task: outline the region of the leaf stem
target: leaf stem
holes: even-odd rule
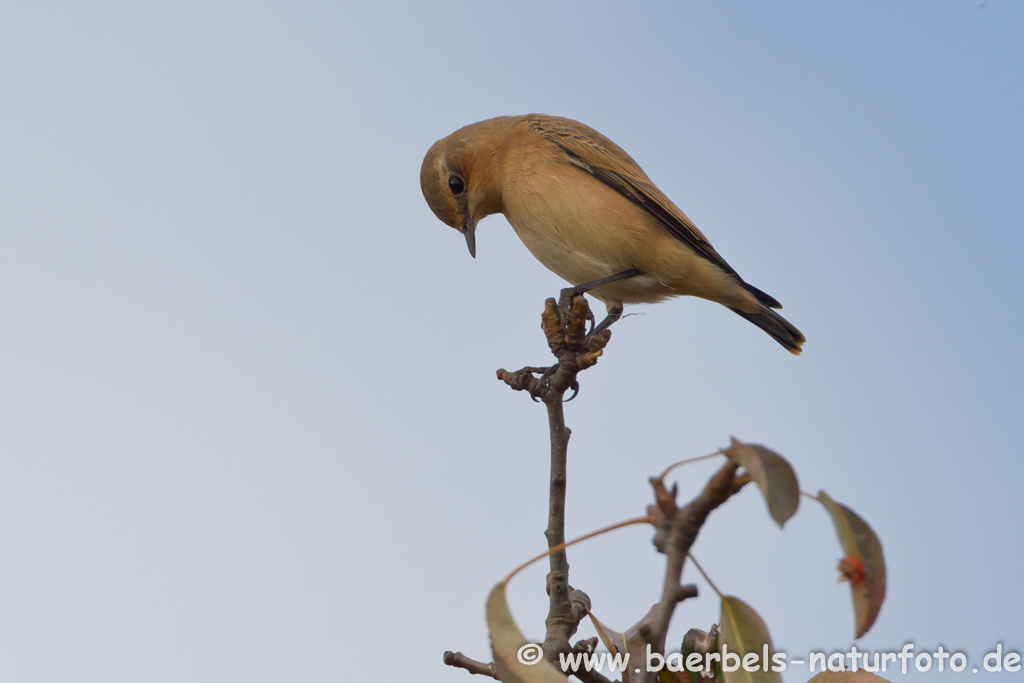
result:
[[[688,556],[703,577],[720,598],[724,597],[722,593],[708,575],[695,557],[689,552]]]
[[[703,460],[712,458],[719,455],[726,455],[725,451],[720,449],[712,453],[701,456],[693,457],[682,460],[675,463],[666,468],[662,473],[659,478],[664,479],[671,471],[677,467],[687,464]]]
[[[558,552],[572,545],[605,533],[628,526],[644,523],[651,523],[650,517],[643,517],[641,518],[634,518],[619,522],[590,532],[576,538],[553,547],[548,550],[537,555],[526,561],[511,571],[501,583],[506,583],[518,573],[530,565],[548,556],[553,553]]]

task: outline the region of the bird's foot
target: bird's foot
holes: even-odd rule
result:
[[[643,272],[636,268],[629,269],[597,280],[561,290],[558,306],[559,314],[563,329],[569,331],[570,320],[573,309],[573,302],[576,297],[581,296],[587,292],[605,285],[640,275]],[[595,335],[601,333],[622,316],[622,304],[613,305],[609,308],[607,317],[599,324],[595,324],[595,319],[588,306],[586,311],[587,319],[591,324],[590,330],[586,336],[588,340]]]
[[[621,315],[621,307],[613,307],[604,321],[596,325],[587,301],[571,288],[563,291],[561,302],[549,297],[545,303],[545,310],[541,317],[543,330],[552,353],[558,360],[557,364],[547,367],[528,366],[512,373],[502,368],[497,371],[497,378],[515,390],[528,392],[534,401],[562,401],[565,393],[571,389],[572,395],[566,401],[574,399],[580,390],[575,374],[596,364],[611,336],[611,332],[606,328]]]
[[[558,356],[557,347],[563,347],[578,352],[583,350],[589,337],[588,328],[592,331],[596,327],[593,314],[586,298],[578,291],[578,287],[563,289],[558,305],[555,307],[557,315],[549,319],[545,327],[546,333],[549,337],[549,345],[554,344],[551,348]]]
[[[562,289],[560,295],[558,305],[558,312],[562,328],[568,332],[573,311],[573,303],[575,298],[583,296],[587,290],[586,284],[573,287]],[[588,305],[586,308],[586,316],[591,324],[591,330],[593,330],[595,318]]]
[[[622,317],[623,309],[622,305],[617,305],[613,307],[609,307],[606,317],[598,325],[592,325],[591,330],[587,336],[587,343],[597,335],[603,332]]]
[[[549,378],[558,370],[558,364],[550,367],[525,367],[513,373],[500,368],[497,372],[497,378],[510,386],[514,391],[527,391],[534,402],[538,402],[549,394],[551,390]]]

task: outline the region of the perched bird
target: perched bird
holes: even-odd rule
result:
[[[495,118],[466,126],[432,145],[421,166],[421,188],[427,203],[440,220],[464,234],[470,253],[476,257],[475,224],[488,215],[502,212],[531,253],[548,268],[575,286],[576,293],[587,291],[606,304],[608,316],[596,329],[603,329],[621,316],[623,304],[657,302],[673,296],[690,295],[718,302],[761,328],[793,354],[799,354],[806,337],[773,309],[782,307],[773,297],[745,282],[712,246],[696,226],[650,179],[629,155],[605,136],[577,121],[543,114]]]

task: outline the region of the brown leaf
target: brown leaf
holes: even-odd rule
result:
[[[860,638],[870,629],[876,619],[886,594],[886,573],[883,552],[879,539],[865,521],[850,509],[832,500],[823,490],[817,496],[833,518],[838,537],[846,556],[840,563],[841,580],[850,582],[855,611],[856,637]]]
[[[655,604],[641,620],[622,633],[616,632],[602,623],[591,613],[589,615],[602,641],[611,653],[628,653],[630,665],[622,674],[623,678],[622,683],[630,683],[634,663],[645,662],[647,642],[640,636],[640,627],[648,621],[659,606]]]
[[[758,485],[766,500],[771,515],[781,528],[795,513],[799,505],[799,486],[795,473],[789,464],[783,457],[766,447],[754,444],[745,444],[733,438],[728,454],[736,462],[745,468],[747,472]]]
[[[502,582],[495,586],[488,597],[486,613],[488,628],[491,639],[495,670],[503,683],[565,683],[569,679],[540,654],[535,664],[526,664],[520,661],[519,654],[521,650],[528,642],[516,625],[509,609],[505,593],[506,583]]]
[[[840,561],[838,567],[841,574],[840,581],[849,581],[854,587],[861,588],[865,583],[865,571],[862,563],[857,557],[847,556]]]
[[[734,671],[725,671],[726,663],[723,655],[722,667],[726,683],[783,683],[779,673],[772,670],[772,657],[774,653],[769,632],[763,621],[751,607],[735,596],[722,596],[720,642],[723,647],[723,652],[738,655],[741,665]],[[752,653],[757,654],[759,666],[756,671],[747,671],[742,663],[743,656]]]

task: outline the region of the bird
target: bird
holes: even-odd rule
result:
[[[621,317],[624,304],[653,303],[677,296],[695,296],[721,304],[759,327],[794,355],[800,355],[806,337],[775,310],[783,308],[776,299],[745,281],[719,254],[695,224],[650,179],[635,160],[611,140],[583,123],[568,118],[532,114],[498,117],[467,125],[433,144],[422,162],[420,178],[422,195],[437,218],[464,235],[471,256],[476,257],[476,225],[486,216],[502,213],[530,252],[546,267],[575,287],[565,290],[570,296],[586,292],[606,304],[607,316],[593,331],[602,331]]]

